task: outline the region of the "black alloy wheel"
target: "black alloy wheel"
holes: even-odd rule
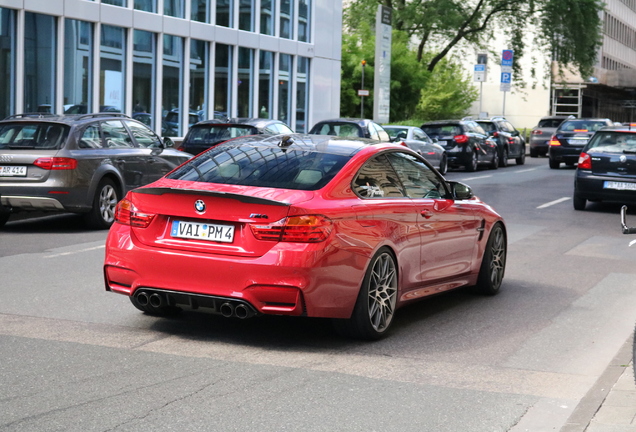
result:
[[[494,295],[499,292],[503,279],[505,271],[507,252],[507,243],[505,231],[501,223],[497,223],[492,229],[487,242],[477,282],[477,290],[481,293],[487,295]]]
[[[509,153],[507,148],[502,146],[501,151],[499,157],[499,166],[502,167],[507,167],[508,165],[508,159]]]

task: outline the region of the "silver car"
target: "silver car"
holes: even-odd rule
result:
[[[443,176],[447,171],[447,158],[445,149],[429,137],[423,130],[418,127],[399,125],[383,125],[383,127],[391,137],[393,141],[397,143],[402,142],[408,147],[417,152],[436,168]]]
[[[534,158],[542,155],[547,156],[549,146],[548,144],[552,136],[564,120],[576,118],[573,116],[547,116],[541,118],[538,124],[533,128],[531,132],[529,145],[530,147],[530,156]]]
[[[153,182],[192,157],[192,155],[173,149],[170,139],[163,140],[145,125],[122,114],[110,113],[98,113],[79,115],[43,115],[23,114],[11,116],[0,122],[0,227],[6,223],[11,213],[22,211],[44,211],[82,213],[88,226],[97,229],[106,229],[113,223],[116,204],[129,190]]]

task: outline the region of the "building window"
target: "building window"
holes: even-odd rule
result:
[[[210,21],[210,0],[191,0],[191,20],[200,22],[209,23]]]
[[[25,15],[25,47],[24,54],[25,58],[24,95],[24,107],[26,112],[54,112],[55,102],[56,50],[57,39],[56,22],[55,17],[28,12]]]
[[[291,89],[292,71],[291,67],[292,61],[292,56],[287,54],[279,54],[279,90],[278,88],[279,96],[278,119],[284,122],[288,125],[290,125],[291,111]]]
[[[240,47],[238,53],[239,56],[238,61],[238,117],[252,117],[253,95],[253,66],[254,50],[246,48]]]
[[[294,130],[299,133],[303,132],[307,132],[308,95],[309,73],[309,59],[304,57],[297,57],[296,96],[296,121]]]
[[[92,66],[93,60],[93,24],[78,20],[66,19],[64,29],[64,113],[75,114],[92,112],[92,85],[93,70]]]
[[[259,58],[259,99],[258,97],[259,115],[260,118],[271,118],[271,115],[273,106],[274,64],[274,53],[267,51],[260,51]]]
[[[107,109],[122,112],[124,106],[125,84],[125,78],[126,40],[125,29],[118,27],[107,25],[101,25],[101,32],[100,59],[100,111]]]
[[[292,20],[293,16],[293,0],[280,0],[280,35],[278,35],[282,38],[291,39],[293,36]]]
[[[203,110],[203,118],[209,118],[207,111],[208,91],[209,62],[208,57],[208,42],[191,39],[190,62],[190,110],[195,111],[199,111]]]
[[[104,4],[107,4],[124,7],[127,7],[127,1],[125,0],[102,0],[103,5]]]
[[[274,13],[275,1],[271,0],[261,0],[260,23],[260,33],[267,35],[274,35]]]
[[[183,114],[182,106],[183,96],[182,92],[183,84],[183,72],[182,67],[184,59],[183,56],[183,38],[170,35],[163,35],[163,98],[162,102],[164,117],[162,132],[164,136],[183,136],[185,133],[182,120]]]
[[[0,8],[0,76],[4,77],[0,82],[0,118],[4,118],[14,113],[15,105],[15,32],[15,13],[12,9]]]
[[[215,101],[215,105],[214,109],[228,117],[232,117],[231,106],[231,90],[232,90],[230,77],[232,77],[232,46],[220,44],[217,43],[215,53],[215,91],[214,95]]]
[[[156,35],[150,32],[139,30],[134,30],[133,37],[133,77],[132,100],[134,101],[133,110],[133,116],[154,129],[156,126],[155,106],[156,102],[155,98],[156,70]],[[147,112],[149,116],[140,115]]]
[[[234,18],[233,9],[233,0],[217,0],[216,5],[216,25],[227,27],[233,27],[233,16]]]
[[[247,31],[254,31],[254,2],[251,0],[239,0],[239,29]]]
[[[184,0],[164,0],[164,15],[169,16],[180,18],[184,18],[185,14],[184,9],[185,5]]]
[[[298,21],[298,40],[302,42],[310,42],[310,38],[311,0],[299,0]]]
[[[134,9],[144,11],[155,13],[157,12],[157,0],[134,0]]]

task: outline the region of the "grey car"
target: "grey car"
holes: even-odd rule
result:
[[[574,119],[574,116],[547,116],[541,118],[536,126],[532,129],[530,137],[530,156],[533,157],[546,156],[548,152],[550,139],[560,125],[567,119]]]
[[[190,154],[173,149],[170,139],[163,140],[145,125],[122,114],[110,113],[79,115],[41,115],[23,114],[11,116],[0,122],[0,227],[6,223],[11,213],[22,211],[44,211],[82,213],[89,228],[106,229],[113,223],[116,204],[129,190],[155,181],[192,157]]]
[[[437,144],[437,140],[432,140],[423,130],[418,127],[401,125],[382,125],[394,142],[402,142],[406,146],[417,152],[433,165],[442,175],[446,174],[447,168],[447,158],[445,149],[441,145]]]

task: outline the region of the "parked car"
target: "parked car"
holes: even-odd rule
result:
[[[515,159],[517,165],[521,165],[525,164],[526,148],[525,140],[519,132],[509,121],[502,117],[492,117],[489,119],[478,119],[476,121],[497,144],[499,160],[499,166],[504,167],[508,166],[508,159]]]
[[[588,201],[605,201],[623,203],[636,203],[636,129],[629,126],[605,128],[596,132],[580,153],[575,176],[573,200],[575,210],[584,210]]]
[[[574,116],[547,116],[541,118],[538,123],[537,126],[532,129],[530,137],[530,157],[546,156],[548,152],[549,142],[552,136],[561,123],[567,119],[574,119]]]
[[[308,133],[312,134],[338,136],[347,138],[352,137],[368,138],[382,142],[390,142],[391,138],[381,125],[369,119],[345,118],[339,118],[337,119],[324,120],[315,124]]]
[[[474,196],[469,186],[445,180],[426,160],[408,148],[394,144],[374,143],[366,139],[294,134],[289,136],[246,136],[209,149],[156,182],[129,192],[117,207],[116,220],[107,236],[104,267],[106,290],[128,296],[135,307],[151,315],[167,315],[183,307],[204,310],[230,317],[245,318],[261,315],[282,315],[331,318],[342,333],[362,339],[378,339],[388,332],[398,308],[422,298],[459,287],[474,286],[484,294],[493,295],[499,291],[505,271],[507,244],[505,222],[492,208]]]
[[[242,136],[250,135],[265,134],[273,135],[280,134],[293,134],[293,131],[283,122],[279,120],[269,119],[245,118],[237,118],[224,122],[216,119],[204,121],[191,126],[183,141],[179,147],[180,150],[196,155],[210,148],[230,139]]]
[[[569,166],[573,166],[578,160],[582,149],[588,142],[591,136],[598,130],[605,127],[613,126],[613,122],[608,119],[594,118],[568,119],[559,126],[550,140],[548,155],[550,168],[557,170],[562,162]]]
[[[432,164],[442,175],[446,173],[447,169],[447,157],[444,148],[435,142],[420,128],[411,126],[395,125],[383,125],[383,128],[387,131],[393,142],[401,142],[406,146],[417,152]]]
[[[64,114],[88,114],[88,106],[84,104],[78,104],[74,105],[64,105]],[[119,113],[121,111],[117,107],[108,105],[101,105],[99,108],[99,112]]]
[[[144,124],[150,127],[152,126],[152,116],[150,113],[142,112],[137,112],[133,113],[132,118],[139,121]]]
[[[499,158],[496,144],[493,140],[489,140],[487,134],[480,125],[471,120],[442,120],[438,121],[434,121],[423,124],[420,128],[432,139],[437,139],[438,144],[444,148],[447,154],[448,166],[453,168],[464,167],[468,171],[476,171],[480,164],[489,166],[491,168],[497,168],[499,164]]]
[[[103,113],[79,115],[14,115],[0,121],[0,190],[2,206],[12,212],[36,210],[81,213],[90,227],[101,229],[107,228],[113,223],[116,204],[127,191],[158,179],[193,156],[168,147],[172,142],[160,138],[145,125],[122,114]],[[0,227],[6,223],[6,218],[0,218]]]
[[[176,136],[183,136],[183,134],[180,135],[179,130],[180,116],[178,108],[168,112],[163,120],[162,125],[162,135],[171,137]],[[203,111],[198,111],[190,110],[188,118],[189,123],[189,127],[199,122],[204,120],[204,115]]]

